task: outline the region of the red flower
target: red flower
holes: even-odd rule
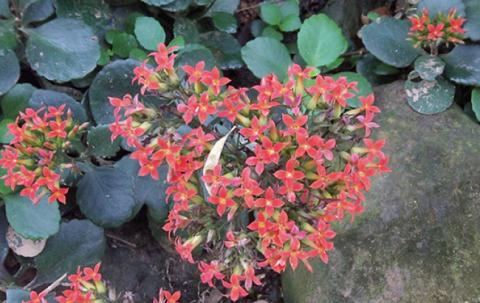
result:
[[[302,127],[307,123],[308,119],[308,116],[302,115],[298,115],[295,120],[292,116],[291,116],[287,114],[282,114],[282,120],[287,128],[284,132],[284,134],[289,135],[305,135],[307,134],[307,130]]]
[[[444,33],[443,30],[445,26],[443,23],[440,23],[436,25],[430,24],[429,23],[427,27],[428,29],[428,39],[431,40],[437,40],[443,37]]]
[[[159,299],[154,299],[153,303],[178,303],[178,301],[181,297],[181,292],[179,291],[177,291],[172,294],[169,292],[162,289],[160,289],[159,294]]]
[[[257,139],[262,137],[264,132],[267,128],[267,125],[260,125],[258,119],[255,115],[251,121],[251,123],[250,127],[241,128],[239,132],[251,142],[255,142]]]
[[[214,67],[211,71],[207,71],[204,73],[204,77],[202,77],[202,83],[208,86],[212,91],[214,95],[218,95],[220,93],[221,87],[229,83],[230,79],[223,77],[220,76],[220,73],[217,67]]]
[[[368,113],[379,113],[380,111],[379,107],[373,106],[375,99],[373,94],[371,94],[366,97],[360,96],[359,95],[359,99],[362,104],[362,105],[360,108],[360,110],[362,110]]]
[[[101,281],[102,277],[103,276],[99,273],[100,269],[101,263],[97,263],[94,267],[93,269],[89,267],[86,267],[82,270],[84,271],[85,281],[94,280],[92,281],[97,282]]]
[[[244,273],[245,283],[245,287],[248,291],[252,286],[252,282],[253,283],[256,285],[262,285],[261,280],[255,275],[255,271],[253,267],[252,266],[248,266]]]
[[[263,208],[265,209],[265,213],[270,217],[272,216],[276,208],[281,208],[284,204],[285,203],[281,200],[276,198],[273,189],[270,187],[268,187],[263,198],[259,198],[255,200],[254,205],[259,208]]]
[[[204,263],[206,262],[201,261],[198,266],[199,269],[201,273],[200,277],[203,284],[204,283],[208,283],[209,286],[213,288],[214,287],[213,280],[215,278],[218,280],[223,280],[224,276],[221,272],[220,269],[220,265],[218,261],[213,261],[209,263]]]
[[[182,68],[187,75],[188,75],[188,80],[187,78],[188,83],[193,84],[197,82],[201,81],[202,77],[204,77],[204,71],[205,63],[204,61],[200,61],[193,67],[189,65],[184,65]]]
[[[246,207],[249,208],[253,207],[254,203],[254,196],[259,196],[265,191],[259,186],[258,182],[250,177],[250,169],[247,167],[243,169],[242,174],[241,184],[239,188],[236,188],[233,192],[234,196],[242,198],[245,202]]]
[[[180,238],[177,238],[175,242],[175,248],[181,257],[183,259],[187,261],[192,264],[195,263],[191,254],[193,249],[194,248],[192,244],[187,242],[183,244]]]
[[[164,160],[167,162],[170,167],[175,167],[176,161],[182,147],[178,145],[172,144],[169,140],[165,140],[159,137],[157,139],[158,149],[152,156],[151,158],[153,162],[152,164],[159,166]]]
[[[273,226],[272,222],[268,221],[268,220],[263,213],[264,212],[259,212],[257,215],[256,220],[251,223],[247,226],[250,230],[258,232],[260,236],[262,236],[270,230]]]
[[[296,198],[294,193],[303,189],[303,184],[296,181],[304,179],[305,175],[302,171],[294,170],[299,164],[298,160],[292,159],[288,160],[286,164],[286,170],[277,170],[274,174],[274,176],[282,181],[284,185],[280,187],[280,194],[287,194],[287,199],[288,197],[289,202],[294,202]]]
[[[217,212],[220,217],[224,214],[227,208],[236,206],[236,205],[235,201],[231,198],[231,193],[228,191],[223,187],[222,187],[218,190],[217,195],[213,195],[208,198],[208,201],[213,204],[218,206],[217,207]]]
[[[45,298],[46,294],[42,293],[38,294],[37,292],[33,291],[31,291],[30,294],[30,300],[28,301],[22,301],[22,303],[47,303],[47,301]]]
[[[249,294],[248,293],[247,291],[241,287],[240,282],[243,278],[241,276],[236,274],[232,274],[230,278],[230,282],[222,281],[223,286],[226,288],[230,289],[230,299],[235,302],[236,301],[240,298],[245,297]]]

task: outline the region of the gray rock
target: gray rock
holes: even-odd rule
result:
[[[376,90],[377,102],[382,111],[377,120],[381,126],[378,137],[387,138],[386,153],[391,156],[391,168],[393,172],[375,179],[365,205],[365,213],[358,216],[353,224],[347,223],[337,227],[338,232],[329,264],[323,264],[318,260],[314,262],[315,273],[311,274],[303,268],[284,274],[282,281],[286,303],[359,302],[480,302],[480,127],[466,116],[456,105],[441,114],[430,116],[420,115],[411,110],[407,103],[402,81],[380,87]]]

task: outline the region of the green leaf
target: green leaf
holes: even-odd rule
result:
[[[129,54],[129,58],[139,61],[143,61],[147,59],[148,57],[148,55],[144,50],[137,48],[133,49],[132,49]]]
[[[165,5],[172,3],[173,2],[177,0],[143,0],[141,1],[147,4],[159,7]]]
[[[212,17],[213,22],[215,27],[220,30],[229,33],[235,33],[237,30],[237,21],[235,17],[231,14],[224,12],[216,12]]]
[[[53,20],[34,29],[29,29],[29,37],[27,41],[26,52],[27,60],[35,71],[49,80],[61,81],[62,82],[83,77],[94,69],[100,56],[100,49],[97,38],[94,35],[90,27],[80,21],[71,19],[59,19]]]
[[[287,77],[287,71],[292,62],[287,48],[282,43],[272,38],[260,37],[248,42],[241,50],[242,57],[248,67],[256,77],[261,78],[271,73],[275,74],[282,80]]]
[[[134,34],[136,19],[139,17],[144,17],[144,15],[138,12],[133,12],[129,14],[125,21],[125,31],[130,34]]]
[[[419,74],[422,79],[426,80],[431,81],[435,80],[435,78],[443,73],[445,66],[445,62],[441,61],[443,60],[437,56],[424,55],[417,58],[414,65],[415,69]]]
[[[417,58],[418,52],[407,39],[409,29],[409,25],[408,21],[400,20],[390,17],[383,17],[361,29],[362,40],[366,48],[376,57],[387,64],[397,67],[407,67]]]
[[[395,75],[400,73],[400,70],[392,66],[378,60],[377,59],[377,64],[375,64],[373,71],[376,75],[383,76]]]
[[[28,5],[22,12],[22,23],[25,24],[29,24],[29,23],[42,21],[46,19],[52,15],[55,11],[54,6],[52,0],[37,0]]]
[[[168,214],[168,207],[166,201],[166,190],[169,185],[167,181],[168,166],[164,164],[159,167],[158,171],[160,178],[159,180],[155,180],[148,176],[138,176],[138,172],[140,168],[138,161],[130,159],[130,156],[126,156],[114,165],[133,178],[133,189],[135,198],[137,202],[145,203],[148,207],[148,212],[151,218],[152,218],[158,223],[163,223]]]
[[[348,44],[341,30],[335,22],[327,16],[323,14],[319,14],[306,19],[302,25],[298,34],[298,45],[299,53],[310,66],[316,67],[329,64],[335,61],[340,55],[346,51]]]
[[[480,88],[477,87],[472,90],[471,101],[473,113],[474,111],[476,118],[480,123]]]
[[[213,16],[214,13],[220,12],[224,12],[232,14],[234,14],[240,2],[240,0],[215,0],[208,10],[206,14],[206,16]]]
[[[20,74],[20,66],[17,58],[14,52],[8,49],[0,50],[0,95],[4,94],[11,88],[15,85],[19,78]]]
[[[106,157],[110,157],[115,155],[120,149],[121,138],[117,137],[112,143],[111,138],[111,132],[108,125],[99,125],[90,129],[87,135],[88,153],[95,156]]]
[[[271,26],[268,26],[264,28],[261,35],[264,37],[267,37],[272,38],[276,40],[281,41],[283,40],[283,34],[275,29],[275,28]]]
[[[139,43],[146,49],[153,51],[157,49],[157,45],[165,41],[165,32],[163,28],[159,22],[153,18],[149,17],[138,17],[135,23],[135,27],[134,31]]]
[[[467,36],[474,41],[480,41],[480,1],[476,0],[464,0],[466,8],[465,10],[466,14],[466,22],[464,27],[466,31]]]
[[[13,282],[13,280],[10,274],[7,270],[4,265],[6,259],[9,252],[9,248],[6,240],[6,236],[8,225],[4,210],[1,206],[0,208],[0,286],[8,285]]]
[[[300,29],[302,24],[299,16],[295,15],[290,15],[283,19],[278,27],[284,32],[291,32]]]
[[[0,20],[0,50],[5,49],[14,49],[17,45],[17,37],[16,35],[14,21],[12,20]]]
[[[9,288],[6,293],[6,297],[7,297],[6,303],[12,303],[29,302],[30,298],[30,292],[26,290],[17,288]],[[57,302],[55,299],[55,295],[54,293],[50,293],[45,297],[46,301],[45,303],[52,303]]]
[[[37,89],[30,84],[26,83],[22,84],[17,84],[12,88],[0,99],[0,103],[3,115],[6,118],[14,119],[18,116],[19,112],[24,110],[28,105],[28,101],[33,93]]]
[[[123,32],[119,32],[121,33],[118,33],[113,36],[112,47],[112,51],[117,55],[122,58],[128,58],[130,51],[138,47],[138,45],[137,41],[133,35]]]
[[[86,173],[79,183],[77,190],[77,202],[83,214],[97,225],[110,228],[118,227],[129,220],[132,216],[137,205],[135,201],[130,179],[122,170],[111,167],[95,167]]]
[[[111,55],[113,55],[113,52],[109,49],[102,48],[101,50],[101,54],[99,59],[97,63],[97,64],[102,66],[107,65],[110,61]]]
[[[113,16],[109,6],[104,0],[55,0],[56,13],[59,18],[68,18],[80,20],[92,27],[96,34],[103,34],[103,32],[111,26]]]
[[[212,31],[205,33],[201,34],[200,39],[201,42],[210,49],[219,65],[220,69],[232,69],[239,68],[243,66],[243,62],[240,53],[241,47],[237,40],[231,35],[224,32],[218,31]]]
[[[392,67],[384,63],[379,60],[371,54],[367,54],[360,58],[356,63],[356,71],[363,76],[373,85],[378,85],[390,82],[395,80],[395,77],[388,72],[391,68],[385,68],[384,66]],[[386,71],[388,75],[380,75],[384,72],[378,73],[380,71]]]
[[[354,72],[341,72],[332,76],[335,80],[341,77],[346,77],[349,82],[357,82],[357,86],[358,92],[355,93],[355,96],[347,100],[348,104],[352,107],[358,108],[362,105],[359,99],[360,96],[365,97],[373,93],[373,89],[370,83],[366,78],[359,74]]]
[[[7,125],[13,122],[14,122],[14,120],[8,119],[4,119],[0,121],[0,143],[3,144],[8,144],[12,141],[14,137],[9,131],[7,127]]]
[[[439,77],[437,80],[433,81],[422,80],[419,82],[415,82],[408,79],[405,83],[405,89],[406,91],[408,104],[416,111],[422,114],[436,114],[444,111],[451,106],[454,100],[455,90],[455,86],[449,82]]]
[[[465,85],[480,86],[480,45],[458,45],[449,53],[440,57],[446,62],[445,75],[454,82]]]
[[[210,69],[217,65],[216,59],[213,54],[208,48],[203,45],[199,44],[188,44],[178,52],[178,56],[176,59],[175,65],[178,67],[182,66],[186,64],[193,66],[200,61],[205,61],[205,69]],[[179,75],[182,77],[184,74],[183,70],[179,70]]]
[[[6,213],[8,221],[14,230],[25,238],[33,240],[45,239],[57,233],[58,232],[61,218],[58,206],[58,203],[48,203],[48,196],[44,196],[36,205],[27,197],[22,197],[18,193],[5,196],[4,198],[6,210]]]
[[[300,10],[298,4],[296,0],[289,0],[281,2],[278,4],[281,12],[282,18],[283,19],[287,18],[287,17],[292,15],[296,16],[300,16]]]
[[[54,236],[48,240],[44,251],[34,259],[37,270],[37,276],[35,280],[35,285],[40,285],[51,282],[66,273],[74,273],[79,266],[81,267],[92,265],[100,261],[106,249],[106,241],[103,229],[95,225],[88,220],[72,220],[61,224],[59,232]]]
[[[194,43],[198,42],[199,38],[199,34],[197,26],[195,22],[187,18],[181,17],[176,17],[175,20],[173,32],[175,37],[180,36],[184,38],[186,43]]]
[[[260,10],[260,15],[263,21],[271,25],[278,25],[282,20],[282,15],[279,7],[277,4],[265,2],[261,5]]]
[[[184,11],[189,8],[189,7],[193,0],[174,0],[176,1],[169,3],[171,4],[164,5],[161,7],[164,11],[176,13],[179,12]]]
[[[126,60],[118,60],[111,63],[106,66],[97,74],[90,87],[89,92],[89,105],[93,118],[97,124],[109,124],[114,122],[113,109],[109,101],[108,97],[115,97],[122,98],[126,94],[136,95],[140,93],[140,89],[138,85],[132,83],[132,78],[134,77],[133,70],[134,68],[139,66],[140,62],[130,59]],[[158,102],[158,99],[154,96],[144,96],[142,99],[143,102],[152,103]]]
[[[83,106],[73,98],[66,94],[54,91],[40,89],[36,89],[32,94],[28,102],[28,106],[34,109],[39,109],[43,107],[52,106],[58,107],[62,105],[66,105],[66,109],[70,109],[72,111],[73,117],[76,121],[81,122],[79,123],[89,121],[85,110]]]
[[[0,15],[1,17],[10,18],[13,16],[9,8],[9,0],[0,0]]]
[[[417,10],[418,12],[422,12],[426,8],[429,12],[430,16],[435,17],[438,13],[442,13],[447,16],[449,12],[452,8],[455,8],[457,12],[460,16],[465,16],[465,6],[462,0],[422,0],[418,3]]]

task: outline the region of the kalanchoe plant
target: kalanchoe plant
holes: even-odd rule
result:
[[[248,295],[254,285],[261,285],[264,272],[270,269],[282,273],[289,263],[294,270],[301,260],[311,271],[309,260],[318,256],[323,262],[328,263],[328,251],[333,249],[333,222],[343,220],[346,214],[350,214],[352,219],[363,210],[364,192],[369,190],[371,176],[388,171],[388,158],[381,150],[386,141],[369,139],[372,129],[379,127],[372,119],[380,111],[374,104],[374,95],[360,97],[361,106],[352,109],[346,101],[355,95],[356,84],[341,77],[336,80],[327,76],[314,76],[311,69],[293,65],[288,69],[288,79],[282,83],[274,74],[266,75],[254,89],[228,87],[230,79],[221,76],[218,69],[204,70],[204,62],[182,67],[187,77],[181,80],[174,67],[175,49],[159,45],[158,51],[152,54],[157,67],[145,64],[135,69],[135,81],[142,85],[142,95],[154,94],[166,100],[167,107],[161,112],[142,103],[139,96],[110,97],[110,102],[115,108],[115,122],[111,124],[112,140],[121,135],[134,150],[131,156],[142,166],[138,174],[158,179],[157,167],[168,165],[167,191],[172,207],[164,228],[175,243],[176,251],[188,262],[198,264],[202,281],[213,287],[224,287],[233,302]]]
[[[476,12],[480,7],[480,2],[467,0],[451,2],[422,0],[418,5],[417,12],[409,16],[407,21],[391,17],[381,17],[363,28],[360,33],[365,47],[370,53],[383,62],[394,67],[403,68],[413,65],[413,69],[409,74],[405,86],[409,105],[416,111],[423,114],[434,114],[442,112],[452,105],[454,100],[456,87],[452,82],[456,84],[471,86],[480,86],[480,80],[480,46],[474,42],[478,40],[477,33],[480,29],[474,20]]]
[[[1,153],[0,166],[8,171],[3,180],[13,191],[17,186],[21,187],[20,195],[28,197],[35,203],[48,193],[48,203],[58,202],[65,203],[65,195],[69,189],[61,186],[60,181],[62,172],[66,169],[71,167],[75,160],[70,154],[75,152],[72,142],[78,140],[87,127],[89,123],[78,124],[73,120],[71,110],[65,111],[65,104],[59,107],[49,106],[48,109],[43,108],[36,110],[28,108],[18,116],[15,122],[8,125],[8,129],[13,138],[10,145],[5,146]]]

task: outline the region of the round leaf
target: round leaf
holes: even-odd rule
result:
[[[17,58],[15,54],[12,50],[6,49],[0,50],[0,95],[6,93],[9,89],[15,85],[19,78],[20,74],[20,66]]]
[[[30,292],[26,290],[22,289],[13,288],[9,288],[6,292],[6,302],[4,303],[9,303],[30,302]],[[50,293],[45,297],[46,301],[45,303],[52,303],[57,302],[55,299],[55,295],[54,293]]]
[[[0,207],[0,285],[10,284],[13,280],[10,273],[7,270],[4,265],[9,252],[9,249],[6,238],[6,234],[8,227],[8,223],[3,208]]]
[[[24,110],[28,105],[28,101],[35,90],[35,88],[30,84],[27,83],[23,84],[17,84],[12,88],[2,97],[0,102],[1,108],[5,118],[15,119],[18,116],[19,112]]]
[[[83,214],[88,218],[98,225],[111,228],[118,227],[129,220],[132,216],[137,205],[135,201],[130,179],[124,172],[118,169],[110,167],[95,167],[88,171],[78,184],[77,195],[77,202]]]
[[[206,46],[210,49],[213,54],[221,69],[229,69],[240,68],[243,64],[242,58],[240,53],[241,47],[237,40],[231,35],[224,32],[218,31],[210,31],[212,32],[202,33],[200,37],[200,41]]]
[[[55,0],[56,11],[57,17],[64,18],[70,18],[80,20],[93,28],[96,33],[102,33],[112,24],[112,13],[108,4],[103,0],[84,0],[80,1],[76,0]]]
[[[348,104],[352,107],[360,107],[361,103],[359,99],[360,96],[365,97],[373,93],[373,89],[369,81],[364,77],[360,74],[353,72],[342,72],[334,75],[333,78],[337,79],[341,77],[346,77],[349,82],[357,82],[357,86],[358,92],[356,92],[354,97],[347,99]]]
[[[261,78],[271,73],[275,74],[281,79],[285,79],[287,76],[287,72],[288,68],[292,62],[287,48],[281,43],[273,38],[259,37],[247,43],[241,50],[242,57],[248,67],[256,77]]]
[[[302,24],[299,16],[297,15],[290,15],[283,19],[279,26],[280,30],[284,32],[290,32],[300,29]]]
[[[417,51],[407,39],[407,35],[409,30],[409,26],[408,21],[395,19],[396,18],[387,17],[381,18],[364,27],[361,31],[362,40],[365,46],[375,57],[388,64],[397,67],[407,67],[413,62],[418,55]]]
[[[434,114],[442,112],[453,104],[455,92],[455,86],[446,80],[440,78],[434,81],[429,81],[423,80],[419,82],[415,82],[408,80],[405,82],[405,86],[408,103],[414,110],[422,114]]]
[[[445,67],[445,63],[438,56],[434,56],[424,55],[417,58],[414,64],[416,70],[419,74],[422,79],[426,80],[431,81],[435,80],[435,78],[443,73]]]
[[[133,70],[136,67],[140,65],[140,62],[129,59],[127,60],[118,60],[111,63],[106,66],[97,74],[90,87],[89,92],[89,102],[92,115],[97,124],[109,124],[114,122],[113,109],[109,101],[108,97],[116,97],[121,98],[126,94],[134,95],[141,93],[138,85],[132,83],[132,78],[134,77]],[[155,101],[155,97],[145,97],[141,100],[145,102]]]
[[[176,66],[182,66],[186,64],[193,66],[200,61],[205,61],[205,69],[210,69],[217,65],[216,59],[213,54],[209,49],[204,46],[200,44],[189,44],[178,53],[178,56],[175,62]],[[183,76],[184,74],[183,70],[179,71],[180,76]]]
[[[112,143],[111,140],[111,132],[108,125],[100,125],[90,129],[87,136],[87,141],[89,150],[89,154],[96,156],[106,157],[113,156],[120,150],[121,137],[117,137]]]
[[[472,91],[471,99],[472,109],[475,114],[476,119],[480,122],[480,88],[474,88]]]
[[[100,49],[97,38],[93,33],[90,27],[80,21],[72,19],[63,19],[59,18],[51,21],[37,28],[29,30],[29,37],[27,41],[26,52],[27,59],[33,69],[46,78],[52,80],[63,82],[83,77],[94,69],[100,56]]]
[[[16,232],[13,228],[9,227],[6,236],[8,245],[12,250],[15,254],[26,257],[34,257],[42,252],[46,244],[46,239],[36,240],[32,240],[24,238],[23,236]]]
[[[447,77],[454,82],[465,85],[480,86],[480,45],[457,45],[451,52],[443,56],[442,57],[446,64],[445,72]]]
[[[430,16],[435,17],[438,13],[442,13],[447,16],[449,12],[452,8],[455,8],[457,12],[460,16],[465,16],[465,6],[462,0],[422,0],[418,3],[417,10],[418,12],[422,12],[426,8],[429,12]]]
[[[189,43],[193,43],[198,42],[199,38],[199,32],[197,26],[195,22],[187,18],[181,17],[176,17],[175,20],[173,32],[175,37],[182,36],[185,40],[185,42]]]
[[[46,196],[41,199],[37,204],[33,204],[29,198],[20,196],[19,194],[12,194],[4,197],[7,219],[14,230],[26,238],[34,240],[45,239],[57,233],[59,229],[60,219],[60,213],[57,203],[48,203],[48,197]]]
[[[7,125],[15,121],[14,120],[8,119],[4,119],[0,121],[0,143],[3,144],[8,144],[12,141],[14,137],[10,132]]]
[[[127,58],[129,55],[130,51],[138,47],[138,45],[137,41],[133,35],[123,32],[118,32],[113,36],[112,47],[112,51],[117,55],[122,58]]]
[[[213,16],[214,13],[219,12],[224,12],[228,13],[233,14],[237,8],[240,2],[240,0],[215,0],[208,10],[206,14],[206,16]]]
[[[476,0],[464,0],[465,5],[466,7],[465,12],[466,10],[466,23],[464,27],[466,31],[467,36],[471,39],[475,41],[480,41],[480,1]]]
[[[23,10],[22,15],[22,23],[27,24],[34,22],[37,22],[45,20],[55,12],[55,9],[52,0],[39,0],[31,3]]]
[[[141,1],[147,4],[160,7],[161,6],[169,4],[177,0],[143,0]]]
[[[268,24],[273,25],[278,25],[282,20],[282,15],[279,7],[277,4],[271,3],[266,2],[261,5],[260,9],[260,13],[262,20]]]
[[[86,220],[72,220],[61,224],[59,232],[47,241],[47,244],[43,252],[34,259],[37,270],[37,276],[35,280],[35,285],[39,285],[51,282],[57,279],[65,273],[74,273],[78,267],[92,265],[100,261],[106,248],[106,242],[103,229]]]
[[[217,29],[228,33],[235,33],[237,30],[237,21],[235,17],[231,14],[223,12],[218,12],[213,15],[212,19],[214,24]]]
[[[149,17],[137,17],[135,23],[135,27],[134,32],[136,37],[139,42],[145,49],[153,51],[157,49],[157,45],[165,41],[165,32],[163,28],[159,22],[153,18]]]
[[[70,109],[72,111],[73,117],[76,121],[81,122],[85,122],[88,120],[86,112],[83,106],[73,98],[66,94],[54,91],[40,89],[36,89],[32,94],[28,102],[28,106],[34,109],[39,109],[44,107],[53,106],[58,107],[62,105],[66,105],[66,109]]]
[[[283,40],[283,34],[275,29],[275,28],[271,26],[266,26],[268,27],[263,28],[261,35],[264,37],[268,37],[281,41]]]
[[[16,47],[17,43],[17,38],[15,30],[15,25],[13,20],[1,20],[0,18],[0,50],[3,49],[13,49]]]
[[[9,7],[9,0],[0,0],[0,16],[7,18],[11,18],[12,16],[12,14]]]

